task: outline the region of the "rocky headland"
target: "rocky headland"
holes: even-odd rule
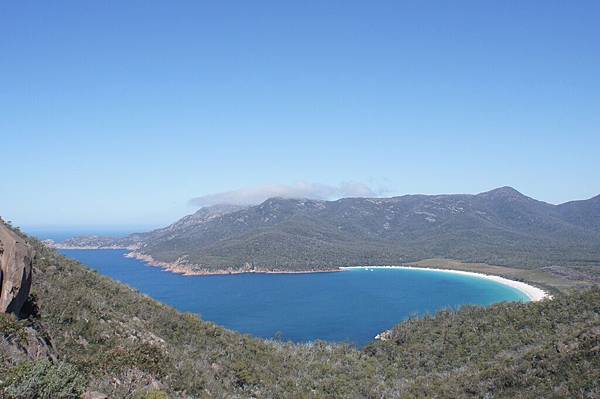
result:
[[[20,237],[0,222],[0,312],[19,314],[28,297],[30,291],[32,279],[32,262],[34,254],[30,246]]]

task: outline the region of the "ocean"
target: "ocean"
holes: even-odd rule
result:
[[[348,343],[361,347],[373,340],[374,336],[408,318],[432,313],[445,308],[456,309],[465,304],[486,305],[504,301],[526,301],[527,297],[518,290],[492,281],[461,275],[429,271],[394,269],[355,269],[342,272],[295,274],[249,274],[202,276],[184,276],[168,272],[135,259],[125,258],[125,250],[60,250],[63,255],[77,260],[102,274],[128,285],[149,296],[178,310],[198,314],[205,320],[213,322],[229,329],[259,337],[304,342],[319,340]]]

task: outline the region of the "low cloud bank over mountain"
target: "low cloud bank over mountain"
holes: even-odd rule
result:
[[[246,206],[255,205],[261,203],[267,199],[275,197],[300,199],[303,198],[321,200],[332,200],[345,197],[376,197],[381,194],[364,183],[354,182],[348,182],[342,183],[336,186],[309,182],[299,182],[291,185],[276,184],[248,187],[230,191],[210,194],[194,198],[190,200],[191,205],[202,207],[220,204],[242,205]]]

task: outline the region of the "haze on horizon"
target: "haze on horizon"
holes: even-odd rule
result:
[[[560,1],[502,2],[461,2],[461,8],[442,0],[423,3],[377,2],[377,6],[355,1],[286,3],[272,1],[207,3],[196,2],[86,3],[67,1],[56,3],[5,3],[0,6],[0,141],[3,170],[0,182],[0,214],[18,225],[164,225],[226,195],[251,202],[273,192],[329,199],[345,196],[388,196],[406,194],[477,193],[509,184],[530,197],[553,204],[600,195],[600,74],[600,2],[580,1],[577,7]]]

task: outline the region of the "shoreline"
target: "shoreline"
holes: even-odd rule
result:
[[[545,299],[552,299],[552,295],[542,289],[527,283],[510,279],[496,275],[466,271],[451,269],[405,266],[350,266],[348,267],[342,267],[341,270],[354,269],[393,269],[416,270],[457,274],[483,279],[490,280],[499,283],[517,290],[524,294],[532,302],[536,302]]]
[[[487,273],[444,268],[411,266],[350,266],[340,267],[324,270],[303,270],[293,271],[258,269],[232,269],[234,268],[211,270],[195,270],[191,269],[189,264],[177,261],[175,262],[166,262],[158,261],[150,256],[136,251],[137,248],[117,247],[63,247],[58,249],[71,249],[90,250],[99,249],[126,250],[131,251],[124,254],[125,257],[136,259],[142,261],[152,267],[158,267],[166,271],[184,276],[214,276],[248,274],[298,274],[321,273],[332,273],[355,269],[393,269],[416,270],[458,274],[471,277],[490,280],[517,290],[523,294],[532,302],[554,298],[547,291],[525,282],[514,280],[494,274],[485,274]]]
[[[132,251],[124,254],[124,256],[142,261],[152,267],[159,267],[166,271],[184,276],[215,276],[228,275],[251,274],[298,274],[321,273],[331,273],[342,272],[341,268],[330,269],[326,270],[302,270],[294,271],[278,270],[256,269],[232,269],[234,268],[211,270],[190,270],[190,265],[185,263],[157,261],[149,255],[143,254],[136,251]]]
[[[104,250],[102,249],[111,250],[123,250],[134,251],[140,248],[139,246],[133,245],[103,245],[70,245],[54,241],[50,239],[40,241],[45,245],[53,249],[60,250]]]

